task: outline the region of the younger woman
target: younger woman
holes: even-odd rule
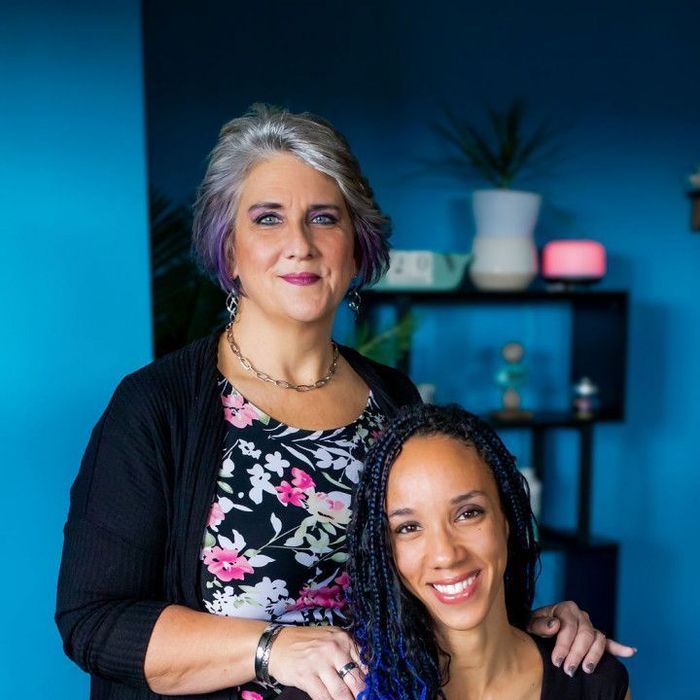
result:
[[[357,494],[349,539],[351,596],[356,638],[368,670],[365,691],[358,697],[373,700],[423,699],[472,700],[488,699],[521,700],[629,700],[628,679],[624,666],[607,653],[594,670],[585,658],[582,672],[570,677],[549,662],[553,642],[528,635],[524,630],[531,614],[538,552],[526,484],[501,440],[485,422],[457,407],[415,406],[406,407],[389,423],[369,454]]]

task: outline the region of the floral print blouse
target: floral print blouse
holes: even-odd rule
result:
[[[347,624],[345,590],[349,582],[344,566],[347,559],[346,529],[350,519],[351,495],[359,479],[366,452],[386,420],[371,394],[361,415],[349,425],[330,430],[303,430],[278,422],[247,401],[224,377],[219,379],[225,421],[230,424],[224,442],[222,463],[202,545],[201,589],[206,610],[214,614],[298,624]],[[255,682],[237,688],[240,700],[268,700],[282,692],[278,687],[267,687]]]

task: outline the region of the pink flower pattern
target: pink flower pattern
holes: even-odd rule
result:
[[[215,546],[205,551],[204,558],[204,563],[207,567],[209,572],[213,574],[220,580],[225,582],[229,582],[233,580],[243,580],[246,574],[253,573],[254,569],[244,557],[240,557],[237,550],[225,550],[218,546]]]
[[[292,481],[293,486],[297,487],[303,490],[310,488],[315,487],[315,483],[311,477],[304,471],[294,466],[291,470],[292,475],[294,477]]]
[[[213,503],[209,514],[208,523],[208,527],[216,528],[225,519],[225,514],[218,500]]]
[[[275,487],[278,494],[279,501],[285,505],[290,503],[295,506],[301,507],[306,497],[302,490],[289,484],[286,480],[283,480],[279,486]]]
[[[237,428],[243,428],[251,425],[253,421],[258,415],[255,409],[250,403],[246,403],[242,395],[237,392],[233,392],[227,395],[222,395],[222,402],[224,406],[224,416],[227,421]]]
[[[302,589],[299,596],[288,609],[291,610],[301,610],[316,607],[335,609],[342,609],[347,605],[346,592],[347,587],[349,584],[349,577],[345,571],[341,575],[334,580],[335,585],[316,588],[314,589],[307,586]]]

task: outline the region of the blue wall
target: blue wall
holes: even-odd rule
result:
[[[53,621],[56,579],[69,489],[90,430],[120,376],[151,359],[151,344],[140,10],[137,0],[115,3],[75,0],[61,3],[26,0],[21,3],[4,3],[0,12],[0,69],[3,103],[0,112],[0,182],[1,216],[0,295],[3,310],[0,351],[3,367],[0,437],[4,481],[0,494],[2,552],[0,697],[15,700],[87,698],[87,677],[65,659]]]
[[[429,16],[418,2],[360,3],[335,15],[326,2],[209,3],[189,16],[173,2],[147,2],[150,159],[154,183],[177,199],[186,200],[202,172],[203,160],[221,123],[256,99],[322,112],[348,134],[385,208],[395,217],[397,246],[467,250],[470,232],[466,187],[412,178],[416,160],[439,147],[427,126],[443,103],[468,112],[522,93],[540,112],[558,115],[570,127],[565,139],[569,155],[544,191],[570,218],[547,214],[539,236],[586,234],[604,241],[612,257],[607,287],[627,286],[633,294],[627,423],[601,429],[596,451],[594,530],[622,541],[619,635],[641,649],[630,665],[635,698],[698,698],[693,676],[699,611],[694,583],[700,576],[694,499],[700,488],[693,438],[700,424],[698,343],[700,334],[699,286],[700,236],[688,233],[684,175],[700,158],[700,93],[696,90],[698,3],[674,0],[649,8],[627,0],[568,8],[551,1],[500,3],[498,11],[479,6],[434,5]],[[3,8],[0,29],[3,98],[0,133],[3,254],[0,258],[3,311],[1,354],[4,364],[0,439],[7,482],[0,495],[3,518],[3,614],[1,698],[84,698],[86,679],[63,658],[51,618],[67,491],[91,427],[120,376],[150,359],[150,341],[139,3],[27,2]],[[447,332],[445,347],[478,335],[477,321],[439,329],[426,320],[416,341],[428,349]],[[552,479],[547,503],[555,518],[566,519],[571,470],[564,459]],[[448,362],[414,368],[439,382],[443,399],[458,398],[473,406],[471,394],[448,395],[453,378]],[[541,320],[531,314],[513,332],[535,340],[542,324],[559,334],[566,319]]]
[[[687,174],[700,160],[700,93],[697,89],[699,4],[691,1],[561,3],[553,1],[431,4],[393,0],[342,7],[318,1],[291,4],[264,0],[249,8],[220,1],[191,13],[163,0],[146,5],[146,54],[150,166],[154,184],[177,200],[188,201],[221,124],[255,101],[271,101],[324,114],[348,135],[385,209],[394,217],[396,247],[468,250],[472,231],[468,202],[469,185],[415,178],[416,162],[442,147],[428,128],[443,104],[469,115],[522,94],[538,114],[552,115],[567,128],[562,137],[565,159],[541,185],[552,206],[544,214],[537,238],[591,236],[607,246],[611,268],[603,287],[629,289],[632,296],[627,419],[624,424],[604,426],[596,433],[593,530],[621,541],[618,637],[639,647],[639,657],[629,662],[635,698],[687,700],[700,698],[693,678],[700,610],[694,583],[700,577],[694,500],[700,489],[694,438],[700,421],[700,363],[696,357],[700,339],[700,235],[688,232],[689,204],[684,195]],[[528,343],[533,380],[529,400],[541,400],[540,374],[561,402],[567,368],[556,361],[565,348],[567,316],[554,310],[544,318],[533,310],[497,322],[483,316],[425,318],[415,342],[423,352],[414,365],[415,379],[438,381],[440,399],[458,399],[477,409],[496,399],[489,383],[493,358],[478,356],[482,347],[498,348],[498,325]],[[574,476],[571,440],[557,440],[557,466],[547,482],[546,506],[554,522],[571,522]],[[462,347],[473,347],[476,359],[465,363]],[[515,450],[524,450],[522,438],[511,436]]]

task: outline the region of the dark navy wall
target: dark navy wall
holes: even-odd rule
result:
[[[140,10],[136,0],[116,3],[75,0],[64,2],[25,0],[2,3],[0,10],[0,198],[2,202],[0,267],[2,394],[0,405],[0,438],[3,485],[0,491],[1,576],[0,697],[9,700],[77,700],[88,696],[87,677],[65,658],[53,620],[56,579],[69,489],[89,434],[120,377],[151,358],[151,336]]]
[[[416,162],[442,148],[428,128],[443,105],[474,115],[487,103],[500,105],[521,94],[537,114],[554,116],[567,130],[562,136],[565,159],[540,185],[550,204],[537,234],[540,242],[553,237],[591,236],[606,244],[611,270],[603,286],[628,288],[632,298],[627,422],[600,428],[595,451],[593,530],[622,541],[618,636],[640,647],[639,657],[629,663],[635,698],[698,698],[693,670],[700,610],[694,585],[699,576],[695,503],[700,486],[695,449],[700,410],[698,401],[700,330],[700,235],[688,232],[689,206],[684,196],[686,174],[700,161],[700,93],[697,89],[699,5],[692,1],[563,3],[548,1],[485,3],[360,2],[351,5],[310,0],[304,2],[210,3],[195,15],[161,0],[146,3],[146,52],[150,166],[153,183],[179,201],[188,201],[221,124],[255,101],[269,101],[325,114],[349,137],[385,209],[394,217],[396,247],[468,250],[472,228],[468,204],[470,185],[415,178]],[[440,400],[460,400],[477,409],[497,399],[489,379],[500,340],[517,337],[528,345],[532,378],[527,398],[535,405],[544,400],[566,401],[565,366],[567,315],[557,309],[542,315],[532,310],[498,319],[480,313],[458,317],[436,313],[423,319],[416,340],[415,378],[437,381]],[[563,523],[571,520],[574,474],[571,443],[562,437],[557,463],[547,483],[546,503],[551,519]],[[521,436],[511,436],[515,451],[528,459]],[[464,361],[464,347],[473,350],[474,361]]]

